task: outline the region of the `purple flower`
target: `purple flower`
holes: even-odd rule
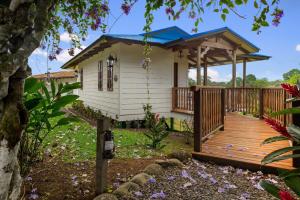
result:
[[[167,178],[170,182],[171,181],[175,180],[175,177],[174,176],[170,176]]]
[[[142,197],[143,195],[144,194],[139,191],[137,191],[135,192],[134,193],[135,196]]]
[[[123,3],[121,6],[121,8],[126,15],[128,15],[129,14],[131,9],[131,5],[130,5],[127,3]]]
[[[174,10],[170,7],[167,7],[165,11],[167,15],[172,14],[173,15],[174,14]]]
[[[56,56],[57,55],[51,55],[51,53],[48,57],[49,60],[52,61],[57,59]]]
[[[196,15],[195,11],[190,11],[189,14],[189,18],[193,19],[197,16]]]
[[[107,4],[102,4],[100,7],[103,12],[108,12],[109,10],[109,8]]]
[[[166,197],[165,193],[162,191],[161,192],[152,194],[150,197],[152,199],[157,199],[162,198],[160,199],[165,199]]]
[[[150,183],[156,183],[156,179],[152,178],[151,178],[147,181]]]
[[[63,49],[59,47],[56,49],[56,54],[59,55],[61,53]]]
[[[30,194],[29,197],[30,200],[35,200],[39,198],[39,195],[34,193],[32,194]]]
[[[281,19],[284,15],[284,14],[283,10],[276,8],[272,14],[273,17],[274,15],[273,21],[272,19],[272,23],[274,26],[278,26],[280,23]]]

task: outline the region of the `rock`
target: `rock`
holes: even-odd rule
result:
[[[102,194],[93,199],[94,200],[118,200],[118,199],[115,195],[106,193]]]
[[[173,167],[182,167],[185,165],[177,159],[168,159],[166,160],[156,160],[155,163],[158,164],[164,168]]]
[[[141,186],[148,182],[148,181],[151,177],[151,176],[145,173],[141,173],[139,174],[138,174],[131,179],[131,182],[135,183]]]
[[[145,173],[151,175],[158,176],[162,174],[163,173],[163,169],[162,166],[161,166],[158,164],[151,164],[147,166],[144,170]]]
[[[112,193],[116,195],[119,197],[129,197],[131,196],[131,192],[133,191],[137,191],[139,189],[139,185],[135,184],[137,183],[129,182],[125,182],[127,183],[124,183]]]
[[[167,155],[168,158],[173,158],[177,159],[182,162],[185,163],[191,159],[192,157],[191,153],[190,153],[183,151],[175,151],[177,152],[173,152]]]

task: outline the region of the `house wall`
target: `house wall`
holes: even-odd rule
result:
[[[147,85],[147,71],[142,66],[142,62],[144,57],[143,54],[144,47],[140,45],[131,45],[121,44],[120,49],[121,52],[120,57],[120,121],[134,120],[143,119],[144,115],[143,106],[148,103]],[[152,51],[150,55],[151,61],[149,75],[149,87],[150,97],[149,102],[152,106],[154,112],[166,117],[170,117],[171,113],[172,101],[173,73],[174,57],[174,51],[152,46]],[[182,61],[178,60],[179,66],[179,86],[187,86],[187,61]]]
[[[78,95],[80,96],[80,100],[84,101],[84,104],[89,106],[94,109],[99,109],[103,114],[115,119],[119,117],[120,111],[120,102],[119,98],[120,93],[119,88],[119,61],[114,65],[113,72],[118,78],[118,80],[113,82],[113,91],[107,91],[107,69],[106,60],[109,54],[119,57],[120,44],[116,44],[102,51],[90,58],[80,63],[78,67],[79,69],[83,68],[83,89],[78,89]],[[98,62],[103,59],[103,91],[98,91]],[[80,81],[80,73],[77,80]]]

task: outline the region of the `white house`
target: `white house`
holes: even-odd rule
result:
[[[148,71],[143,67],[144,54],[144,34],[133,35],[107,34],[103,35],[84,50],[62,66],[63,69],[72,68],[79,71],[78,81],[82,82],[82,89],[77,92],[86,105],[96,109],[100,109],[102,113],[120,121],[126,121],[143,119],[144,116],[143,105],[147,103],[151,104],[154,112],[166,117],[180,117],[177,102],[174,98],[179,98],[178,93],[172,95],[172,88],[184,87],[188,87],[188,69],[197,67],[198,84],[207,85],[207,68],[213,66],[222,65],[232,63],[233,69],[233,87],[235,87],[236,71],[236,63],[243,63],[244,69],[244,77],[246,77],[246,62],[268,59],[270,57],[256,54],[253,54],[260,50],[251,43],[233,31],[226,27],[207,32],[191,35],[177,27],[170,27],[148,33],[149,37],[148,42],[152,47],[150,67]],[[203,82],[201,79],[201,68],[203,68],[204,74]],[[187,92],[179,95],[190,95]]]

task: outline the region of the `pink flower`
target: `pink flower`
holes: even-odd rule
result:
[[[283,190],[279,191],[279,195],[281,200],[295,200],[289,192],[285,191],[281,191]]]
[[[121,8],[126,15],[128,15],[129,14],[131,9],[131,5],[130,5],[127,3],[123,3],[121,6]]]
[[[300,92],[299,88],[295,85],[291,85],[287,83],[283,83],[282,85],[281,83],[281,87],[289,93],[294,97],[300,97]]]
[[[268,119],[265,119],[265,121],[268,125],[272,126],[270,127],[272,128],[278,132],[282,135],[286,137],[291,138],[291,137],[286,128],[287,127],[282,126],[280,123],[275,120],[268,118],[270,119],[266,118]]]

